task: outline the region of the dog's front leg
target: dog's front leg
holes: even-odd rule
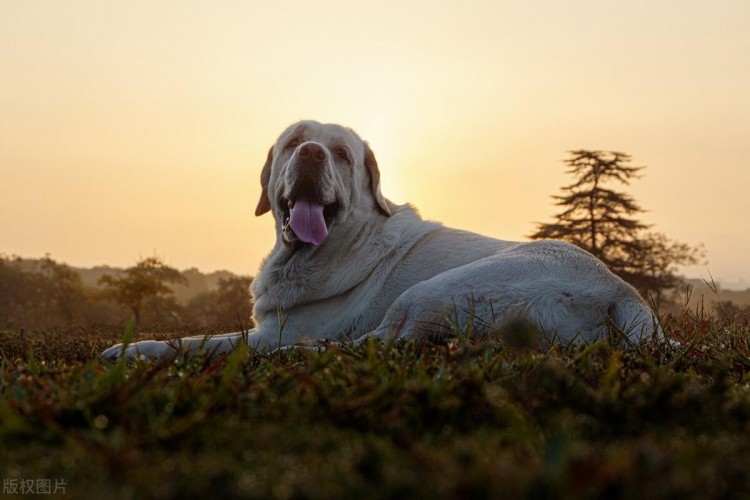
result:
[[[102,358],[113,361],[117,360],[124,356],[130,361],[141,360],[154,360],[158,363],[166,362],[172,359],[182,350],[190,352],[202,351],[211,356],[231,352],[236,346],[245,341],[248,335],[254,331],[207,336],[199,336],[163,341],[150,340],[133,343],[128,345],[118,344],[107,349],[101,354]]]

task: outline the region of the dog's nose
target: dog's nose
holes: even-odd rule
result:
[[[326,154],[321,145],[311,142],[303,145],[300,149],[298,155],[304,166],[321,166],[324,162],[326,158]]]

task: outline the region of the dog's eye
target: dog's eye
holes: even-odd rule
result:
[[[349,158],[348,152],[345,147],[340,147],[340,146],[333,149],[333,153],[337,156],[337,158],[343,161],[348,162],[350,161]]]
[[[284,149],[287,150],[293,149],[299,145],[300,141],[298,138],[294,138],[285,145]]]

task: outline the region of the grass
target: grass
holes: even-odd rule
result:
[[[681,344],[647,343],[623,351],[602,341],[582,347],[525,348],[520,326],[479,341],[462,337],[439,343],[415,342],[335,348],[322,352],[295,350],[263,356],[242,351],[215,360],[184,356],[165,366],[110,364],[96,360],[97,353],[122,338],[122,331],[60,330],[34,333],[0,332],[0,479],[63,479],[70,498],[163,498],[186,497],[301,498],[560,497],[564,498],[671,497],[709,498],[750,496],[750,326],[738,320],[722,322],[687,315],[665,321],[665,332]]]

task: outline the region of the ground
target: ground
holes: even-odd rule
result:
[[[473,340],[461,332],[440,342],[411,342],[334,348],[321,352],[295,350],[268,354],[241,352],[214,360],[181,356],[167,366],[113,364],[96,359],[98,352],[124,336],[124,329],[58,330],[43,332],[0,331],[0,475],[5,495],[39,494],[46,486],[69,498],[144,498],[205,497],[280,498],[539,497],[588,498],[599,497],[750,497],[750,475],[746,459],[750,454],[750,327],[738,319],[719,322],[687,314],[665,320],[666,335],[678,341],[614,347],[605,341],[577,347],[530,347],[533,331],[521,324],[492,334],[489,339]],[[134,340],[155,336],[140,332]]]

